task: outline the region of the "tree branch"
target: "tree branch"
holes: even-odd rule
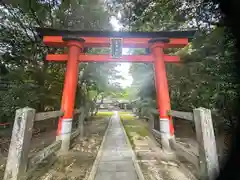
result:
[[[43,25],[43,24],[38,18],[36,15],[34,10],[31,6],[31,0],[28,1],[31,14],[34,16],[35,20],[39,26],[40,27],[44,26]]]
[[[9,12],[18,22],[20,26],[24,31],[26,35],[33,44],[34,44],[34,42],[30,36],[29,35],[26,29],[27,29],[24,25],[15,15],[12,11],[12,7],[10,10],[8,7],[3,1],[2,3],[3,5]]]
[[[52,7],[51,0],[49,0],[48,3],[49,11],[51,24],[51,27],[54,27],[54,23],[52,13]]]

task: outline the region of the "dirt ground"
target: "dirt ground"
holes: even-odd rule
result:
[[[66,154],[62,154],[51,164],[51,159],[47,162],[42,165],[34,172],[32,177],[29,178],[29,180],[59,180],[81,180],[87,177],[89,172],[90,172],[96,156],[100,147],[103,137],[109,121],[109,117],[107,118],[100,118],[102,119],[97,118],[85,125],[85,134],[83,138],[78,137],[74,141],[71,146],[71,150]],[[51,165],[47,169],[45,164]]]
[[[44,132],[34,135],[32,138],[30,150],[29,156],[33,155],[38,152],[44,148],[48,146],[55,141],[56,130],[51,130],[47,132]],[[1,146],[0,161],[0,179],[2,178],[4,174],[5,166],[7,160],[9,144],[10,144],[10,137],[5,137],[4,139],[6,143],[3,145],[5,146]]]
[[[91,170],[91,168],[96,156],[109,121],[109,117],[95,117],[85,124],[85,133],[83,138],[76,138],[71,145],[71,149],[69,153],[58,156],[54,154],[41,163],[38,168],[33,171],[32,176],[29,177],[29,180],[35,180],[39,179],[44,180],[78,180],[83,179],[87,175],[86,173]],[[56,126],[52,127],[52,128],[43,130],[46,132],[37,133],[33,135],[30,152],[29,156],[30,156],[41,150],[49,145],[55,141],[56,131]],[[9,144],[6,144],[5,147],[3,146],[0,156],[0,179],[2,179],[4,174],[5,166],[6,161],[8,153],[7,151]],[[10,137],[5,137],[5,140],[10,139]]]
[[[158,143],[154,139],[149,131],[149,127],[147,123],[143,120],[136,119],[138,120],[123,120],[124,127],[126,131],[135,152],[141,168],[144,176],[146,180],[180,180],[178,179],[185,180],[196,180],[195,176],[189,171],[185,168],[183,168],[184,165],[177,160],[175,154],[167,154],[162,151]]]

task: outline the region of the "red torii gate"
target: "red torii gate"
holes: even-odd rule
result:
[[[111,32],[89,31],[77,31],[61,30],[45,28],[38,28],[37,31],[43,37],[43,41],[47,46],[60,47],[68,47],[68,54],[48,54],[45,60],[52,61],[67,61],[63,93],[62,96],[61,109],[64,113],[63,117],[59,119],[57,134],[62,140],[62,150],[66,152],[69,148],[69,144],[72,124],[73,113],[75,100],[75,96],[78,78],[78,64],[81,62],[135,62],[154,63],[155,71],[155,84],[157,92],[157,100],[160,124],[160,131],[162,135],[162,141],[165,145],[174,135],[174,129],[171,117],[166,113],[171,109],[170,104],[168,85],[165,67],[165,63],[179,63],[180,61],[179,56],[171,56],[164,54],[163,49],[168,48],[182,48],[188,44],[188,39],[193,37],[195,31],[176,31],[154,32]],[[144,55],[121,55],[121,48],[116,58],[111,55],[92,55],[84,53],[84,48],[101,47],[110,47],[114,41],[121,44],[117,44],[122,48],[143,48],[150,49],[150,54]]]

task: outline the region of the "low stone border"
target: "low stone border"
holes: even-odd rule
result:
[[[125,137],[127,141],[127,143],[131,150],[132,155],[132,159],[137,175],[139,180],[145,180],[144,176],[143,175],[142,171],[138,163],[138,161],[134,152],[132,148],[132,146],[126,132],[121,120],[120,119],[120,124],[122,129],[123,129]]]
[[[103,139],[101,143],[101,145],[98,151],[98,153],[95,159],[94,163],[90,172],[89,174],[88,172],[84,179],[85,180],[94,180],[96,175],[98,165],[100,161],[101,156],[103,152],[103,146],[106,140],[106,136],[109,130],[109,128],[111,124],[112,120],[112,115],[109,119],[108,127],[107,128],[103,137]]]

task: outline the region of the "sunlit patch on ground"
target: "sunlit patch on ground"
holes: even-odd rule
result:
[[[136,119],[134,115],[128,112],[118,112],[120,116],[121,120],[135,120]]]
[[[99,117],[108,117],[113,115],[115,114],[111,111],[100,111],[102,112],[98,112],[96,116]]]

